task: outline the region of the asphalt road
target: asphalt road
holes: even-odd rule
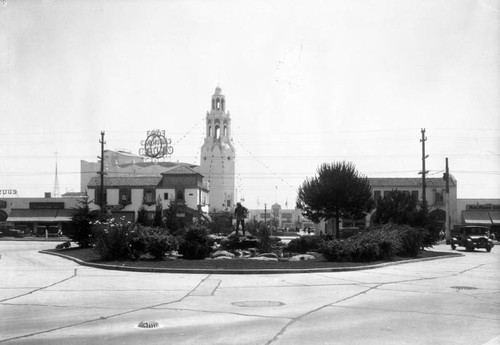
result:
[[[500,247],[495,247],[490,254],[482,250],[471,252],[459,251],[465,256],[391,266],[364,271],[265,275],[227,275],[146,273],[104,270],[81,266],[62,258],[38,253],[42,249],[53,248],[54,242],[0,241],[0,344],[205,344],[272,345],[309,344],[489,344],[500,344]],[[140,321],[156,321],[159,327],[146,329],[137,327]],[[434,250],[449,251],[449,246],[439,245]]]

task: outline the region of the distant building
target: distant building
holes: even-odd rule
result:
[[[119,170],[119,167],[125,165],[131,165],[145,162],[145,157],[133,154],[131,152],[122,150],[115,151],[109,150],[104,150],[104,170],[107,172],[114,172],[115,170]],[[96,162],[89,162],[81,159],[80,164],[80,192],[87,192],[87,187],[90,179],[100,172],[101,168],[101,164],[100,161]]]
[[[86,200],[86,196],[80,195],[65,196],[60,198],[52,198],[50,193],[46,193],[46,197],[10,198],[0,198],[0,221],[6,221],[14,224],[16,228],[24,230],[26,234],[35,233],[39,230],[48,226],[57,227],[65,233],[71,231],[70,223],[76,207],[78,207],[82,201]]]
[[[175,167],[186,167],[193,170],[201,175],[203,179],[203,189],[208,191],[210,203],[208,206],[210,211],[230,211],[234,210],[235,190],[235,151],[232,143],[230,114],[226,110],[225,96],[221,94],[221,89],[217,86],[211,100],[211,110],[206,115],[206,130],[204,142],[201,148],[200,165],[177,162],[153,161],[149,160],[145,157],[122,150],[115,151],[109,150],[104,150],[104,171],[107,177],[106,182],[111,177],[130,177],[153,176],[159,177],[164,173]],[[95,188],[95,177],[100,175],[101,166],[100,162],[90,162],[82,160],[80,165],[81,179],[81,192],[87,192],[91,179],[93,188]]]
[[[280,204],[276,203],[269,208],[259,209],[253,209],[249,210],[248,221],[257,223],[261,222],[279,228],[299,229],[314,228],[314,223],[303,216],[300,209],[295,208],[293,209],[282,209]]]
[[[183,165],[178,165],[165,170],[161,174],[154,176],[105,176],[104,183],[103,198],[105,202],[106,209],[110,210],[115,218],[123,217],[127,220],[133,222],[137,220],[137,215],[140,208],[144,207],[150,219],[154,217],[157,202],[161,203],[163,210],[167,210],[172,202],[178,209],[178,217],[185,218],[188,223],[195,217],[208,212],[209,194],[203,183],[203,176],[190,167]],[[93,177],[88,184],[88,196],[91,208],[96,209],[102,206],[100,177]]]
[[[429,214],[434,223],[446,229],[447,220],[450,224],[450,229],[462,222],[457,208],[457,182],[455,178],[450,175],[449,195],[446,194],[446,182],[441,178],[426,178],[426,198]],[[421,203],[423,199],[422,190],[422,178],[368,178],[372,188],[373,196],[375,200],[382,198],[393,190],[403,191],[415,196]],[[342,219],[340,226],[341,230],[344,228],[354,228],[363,229],[368,228],[371,224],[371,218],[376,211],[376,207],[372,212],[363,219]],[[316,227],[320,232],[330,235],[335,235],[335,221],[332,219],[320,222]]]
[[[500,234],[500,199],[458,199],[458,210],[461,222],[464,225],[478,225],[487,226],[496,234]]]

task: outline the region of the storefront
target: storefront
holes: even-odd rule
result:
[[[58,229],[65,233],[71,232],[71,224],[72,216],[81,202],[86,198],[83,196],[73,196],[71,197],[53,198],[49,197],[43,198],[5,198],[0,200],[0,208],[2,220],[14,224],[15,229],[23,230],[26,235],[35,235],[37,232],[42,233],[47,229]]]

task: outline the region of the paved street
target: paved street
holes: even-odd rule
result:
[[[277,345],[288,344],[500,344],[500,247],[496,246],[490,254],[481,249],[471,253],[460,251],[465,256],[351,272],[263,275],[158,274],[103,270],[78,265],[74,262],[50,255],[39,254],[37,250],[53,248],[55,243],[0,241],[0,344],[240,344]],[[136,327],[140,321],[157,321],[159,328],[143,329]],[[435,250],[450,251],[449,246],[440,245]]]

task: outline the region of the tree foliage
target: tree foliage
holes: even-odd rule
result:
[[[320,166],[317,171],[317,176],[305,180],[298,190],[297,207],[302,210],[303,215],[309,219],[317,223],[322,219],[335,219],[336,225],[336,238],[339,238],[339,226],[341,218],[360,218],[373,209],[374,204],[371,187],[369,183],[368,178],[359,174],[353,163],[343,161],[329,164],[325,163]]]
[[[92,224],[97,220],[102,218],[100,211],[96,210],[90,210],[89,206],[89,202],[84,201],[80,201],[80,205],[75,208],[75,212],[72,217],[71,224],[74,231],[69,235],[72,241],[76,242],[80,247],[89,247],[92,243],[93,239],[92,228]]]
[[[408,192],[394,190],[385,194],[383,198],[378,199],[376,209],[372,219],[374,224],[385,224],[389,223],[414,225],[418,218],[417,215],[418,211],[417,206],[418,206],[416,198]]]

